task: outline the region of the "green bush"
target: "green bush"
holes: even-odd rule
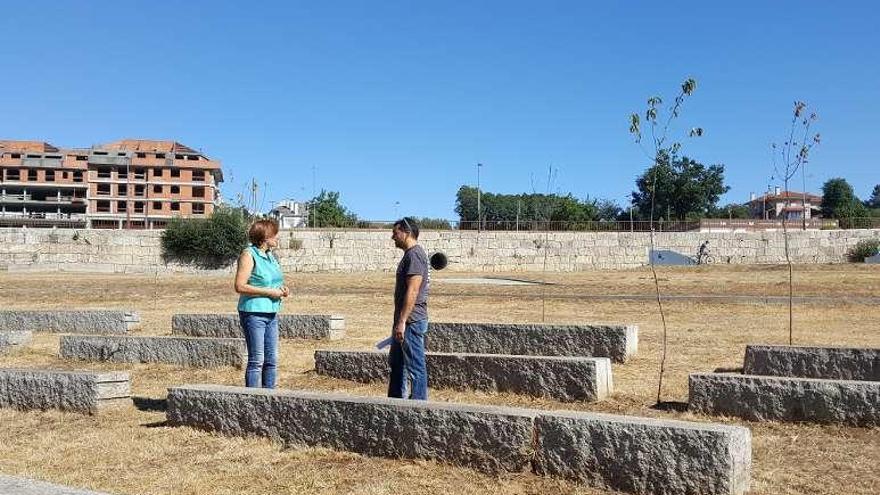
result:
[[[247,245],[247,220],[240,210],[225,208],[218,208],[209,219],[189,218],[175,218],[170,221],[162,235],[163,258],[171,260],[195,264],[206,267],[220,267],[230,265]]]
[[[880,238],[874,238],[870,239],[864,239],[860,241],[847,253],[851,262],[863,262],[868,257],[873,256],[879,252],[880,252]]]

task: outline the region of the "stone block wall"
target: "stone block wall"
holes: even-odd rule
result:
[[[537,272],[543,270],[545,263],[548,271],[575,271],[639,267],[647,263],[649,240],[648,233],[612,232],[517,232],[425,231],[419,240],[427,251],[443,251],[450,259],[448,271],[506,272]],[[161,231],[42,229],[2,228],[0,232],[0,269],[15,270],[107,272],[117,273],[194,272],[197,268],[163,261],[161,254]],[[393,269],[400,255],[390,239],[390,232],[382,230],[288,230],[281,233],[278,257],[287,272],[314,272],[387,271]],[[718,263],[745,264],[775,264],[784,262],[783,232],[711,232],[657,233],[655,247],[693,256],[703,241],[709,240],[712,253]],[[846,252],[861,239],[880,237],[880,230],[841,230],[793,231],[790,235],[791,256],[795,263],[840,263],[846,261]]]

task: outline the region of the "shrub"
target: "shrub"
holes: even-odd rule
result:
[[[880,238],[873,238],[869,239],[865,239],[861,240],[847,252],[850,261],[855,262],[863,262],[868,257],[873,256],[879,252],[880,252]]]
[[[247,245],[247,221],[241,211],[227,208],[218,208],[209,219],[189,218],[175,218],[170,221],[162,235],[163,258],[196,264],[207,267],[220,267],[230,265]]]

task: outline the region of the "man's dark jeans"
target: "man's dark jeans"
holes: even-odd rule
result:
[[[401,398],[411,398],[415,400],[427,400],[427,375],[424,339],[428,324],[428,319],[411,322],[406,325],[403,343],[394,340],[391,345],[389,356],[391,371],[388,393],[388,397]]]

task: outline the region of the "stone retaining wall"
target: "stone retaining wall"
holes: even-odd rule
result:
[[[514,232],[424,231],[419,240],[427,251],[443,251],[450,260],[448,271],[521,272],[566,271],[631,268],[645,265],[648,261],[649,234],[624,232]],[[0,269],[17,270],[104,272],[113,273],[195,272],[198,268],[162,260],[161,231],[42,229],[1,228],[0,233]],[[280,233],[279,259],[286,272],[353,271],[389,271],[395,267],[400,255],[391,242],[388,230],[287,230]],[[709,240],[712,253],[719,264],[780,264],[785,262],[783,232],[762,232],[716,232],[656,233],[656,248],[693,256],[703,241]],[[790,233],[791,258],[796,263],[841,263],[846,261],[846,254],[859,240],[880,237],[880,230],[829,230],[801,231],[795,230]],[[221,271],[228,273],[231,267]]]
[[[92,414],[98,412],[102,407],[130,397],[130,381],[128,373],[120,372],[79,372],[32,369],[0,369],[0,407],[9,407],[24,410],[35,409],[39,410],[56,409]]]
[[[192,367],[208,367],[231,366],[242,368],[247,358],[247,353],[244,339],[173,337],[91,336],[67,335],[60,338],[60,354],[62,358],[97,362],[160,363]]]
[[[285,338],[323,339],[336,340],[343,338],[345,334],[345,324],[344,317],[339,315],[311,315],[279,314],[279,337]],[[172,318],[172,334],[197,337],[242,338],[242,332],[238,314],[174,314]]]
[[[430,322],[426,345],[432,352],[553,356],[607,357],[616,362],[624,362],[636,353],[638,342],[638,327],[633,325],[606,325],[514,324]]]
[[[840,423],[864,426],[880,425],[880,382],[835,380],[708,373],[704,374],[691,374],[689,380],[689,407],[692,411],[706,414],[734,416],[756,421],[802,421],[826,423]]]
[[[744,363],[744,375],[765,375],[828,379],[880,381],[880,349],[831,347],[773,346],[767,345],[748,345],[746,349]]]
[[[0,330],[23,330],[39,332],[76,333],[94,334],[99,333],[125,333],[139,325],[139,316],[136,312],[117,310],[48,311],[26,310],[8,310],[0,312]]]
[[[593,401],[602,400],[612,393],[613,389],[610,359],[604,358],[516,356],[505,355],[426,353],[429,386],[441,388],[446,387],[461,390],[475,390],[505,392],[556,399],[562,401]],[[316,350],[315,355],[315,367],[318,374],[362,382],[387,381],[389,374],[388,353],[379,351],[350,351]]]
[[[749,487],[751,457],[750,432],[742,427],[596,414],[545,411],[332,394],[205,385],[187,385],[169,389],[167,416],[170,422],[233,435],[268,436],[291,444],[328,447],[372,456],[431,459],[469,467],[488,473],[523,472],[530,469],[540,474],[564,477],[599,487],[644,494],[677,493],[742,495]]]

